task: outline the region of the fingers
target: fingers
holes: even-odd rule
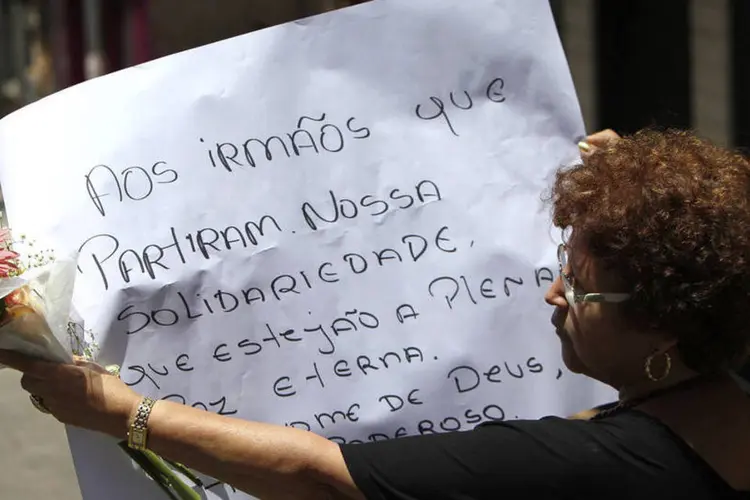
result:
[[[606,129],[592,134],[587,137],[582,141],[578,145],[583,153],[591,153],[595,149],[604,147],[608,144],[619,139],[620,137],[616,132],[611,129]]]
[[[21,379],[21,386],[23,389],[31,394],[40,394],[40,390],[42,393],[45,385],[43,379],[26,374],[25,373]]]
[[[597,147],[601,147],[605,145],[610,142],[614,141],[620,138],[620,137],[616,132],[611,129],[606,129],[592,134],[585,139],[590,144]]]
[[[57,364],[45,361],[44,361],[12,351],[4,350],[0,349],[0,364],[4,365],[19,371],[40,376],[49,373]]]
[[[74,361],[76,366],[89,369],[95,372],[103,374],[111,374],[108,370],[102,366],[94,362],[82,357],[78,356],[74,356]]]

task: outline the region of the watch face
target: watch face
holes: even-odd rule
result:
[[[134,433],[133,440],[134,444],[139,445],[143,445],[144,443],[144,439],[145,435],[141,432],[136,432],[138,433]]]

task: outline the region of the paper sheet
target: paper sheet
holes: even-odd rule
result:
[[[220,42],[109,75],[60,92],[0,121],[0,177],[12,226],[61,252],[81,250],[74,304],[101,344],[101,362],[123,364],[122,377],[142,393],[229,415],[304,428],[341,442],[376,440],[423,433],[470,429],[481,421],[569,414],[611,398],[610,390],[565,371],[543,294],[557,272],[555,251],[559,238],[540,199],[557,167],[577,159],[576,139],[585,134],[575,92],[546,0],[381,0]],[[162,493],[134,469],[109,438],[72,428],[68,431],[84,499],[162,499]],[[223,484],[211,484],[206,498],[245,498]]]

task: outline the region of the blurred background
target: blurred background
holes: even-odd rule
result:
[[[624,133],[646,126],[691,128],[721,144],[750,149],[750,66],[744,58],[750,45],[750,0],[550,0],[579,96],[588,131],[608,127]],[[0,0],[0,117],[24,105],[70,85],[175,52],[363,1],[329,0]],[[34,499],[81,500],[62,426],[34,410],[18,386],[18,375],[5,370],[0,371],[0,424],[6,432],[0,433],[0,496],[4,499]]]

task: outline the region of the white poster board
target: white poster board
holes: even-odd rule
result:
[[[123,364],[122,377],[142,393],[245,418],[303,427],[338,441],[375,440],[434,431],[470,429],[482,420],[571,413],[612,397],[608,389],[565,372],[543,295],[557,269],[555,250],[558,236],[539,197],[550,185],[554,168],[577,159],[576,139],[585,134],[575,93],[546,0],[380,0],[206,46],[87,82],[34,104],[0,121],[0,178],[12,227],[61,252],[81,249],[74,305],[100,341],[102,362]],[[163,494],[136,471],[108,438],[69,428],[70,442],[85,499],[161,499]],[[209,498],[242,498],[218,483],[209,489]]]

